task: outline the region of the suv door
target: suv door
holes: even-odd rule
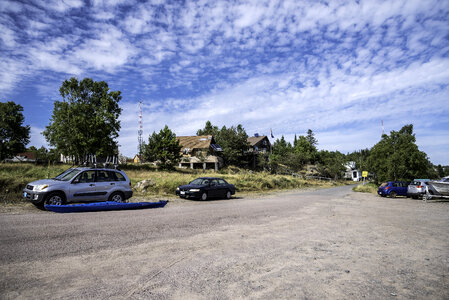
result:
[[[96,190],[95,175],[95,170],[90,170],[82,172],[73,179],[70,185],[69,192],[68,200],[73,201],[99,200],[99,196]]]
[[[114,171],[102,170],[97,170],[96,179],[96,189],[98,194],[101,199],[106,201],[113,190],[116,190],[116,184],[117,178],[114,174]]]

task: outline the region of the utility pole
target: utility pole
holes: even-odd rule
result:
[[[142,114],[142,101],[140,101],[139,104],[139,110],[138,129],[138,156],[141,162],[142,159],[141,156],[143,141],[142,135],[143,133]]]

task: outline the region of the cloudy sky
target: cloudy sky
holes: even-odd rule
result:
[[[122,91],[122,110],[119,143],[121,152],[131,157],[137,152],[138,101],[144,101],[143,120],[144,139],[167,124],[178,135],[193,135],[209,120],[220,127],[242,124],[249,135],[273,133],[277,139],[283,135],[291,142],[295,134],[302,135],[310,128],[316,133],[320,149],[338,150],[344,153],[371,147],[380,140],[382,119],[386,131],[398,130],[405,124],[413,123],[419,148],[427,153],[433,163],[449,165],[449,1],[416,0],[370,1],[219,1],[124,1],[88,0],[4,1],[0,2],[0,101],[14,101],[24,107],[25,123],[32,126],[31,146],[47,145],[41,134],[51,117],[54,100],[61,100],[58,90],[64,80],[74,76],[81,80],[86,77],[107,81],[111,89]]]

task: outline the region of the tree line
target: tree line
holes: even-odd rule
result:
[[[318,141],[310,128],[305,135],[295,136],[293,143],[287,142],[283,136],[274,141],[271,153],[255,154],[249,151],[248,135],[242,125],[217,127],[208,120],[203,128],[197,130],[196,135],[213,135],[216,141],[223,149],[219,154],[226,166],[248,167],[250,161],[257,159],[256,169],[269,171],[273,173],[288,173],[299,172],[307,166],[313,165],[318,173],[322,176],[341,179],[347,161],[355,161],[357,169],[370,171],[376,181],[393,180],[410,180],[414,178],[435,178],[449,175],[449,166],[434,166],[425,153],[418,149],[412,125],[406,125],[398,131],[393,131],[388,135],[384,134],[379,142],[369,149],[364,149],[345,154],[338,151],[317,150]],[[118,145],[116,139],[119,135],[121,110],[119,103],[122,97],[120,91],[111,91],[105,81],[98,82],[88,78],[78,81],[75,77],[63,82],[59,90],[62,100],[55,102],[50,122],[42,133],[52,148],[48,150],[43,147],[39,149],[31,146],[28,150],[36,153],[37,157],[48,160],[55,160],[62,154],[80,160],[87,155],[107,156],[118,155]],[[30,135],[30,126],[24,124],[23,107],[11,101],[0,103],[0,161],[26,150]],[[158,161],[163,168],[172,168],[181,160],[180,146],[175,134],[166,126],[157,133],[153,132],[140,150],[141,157],[149,161]]]

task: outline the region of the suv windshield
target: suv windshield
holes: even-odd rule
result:
[[[80,172],[80,170],[75,168],[76,169],[69,169],[60,174],[54,178],[52,179],[57,180],[64,181],[68,181],[74,177],[74,176]]]

